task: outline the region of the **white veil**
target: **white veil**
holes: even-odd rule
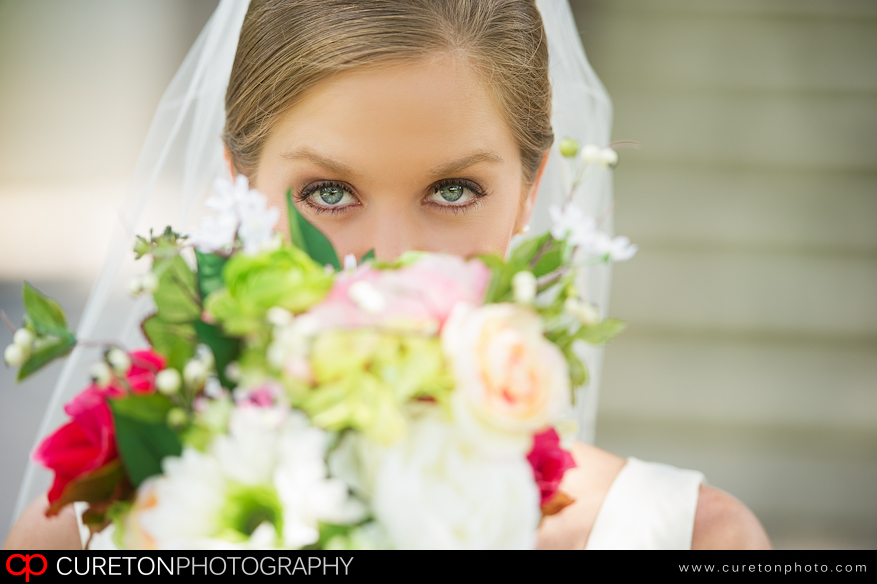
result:
[[[127,196],[119,211],[119,219],[106,262],[88,300],[77,331],[77,338],[117,342],[130,349],[145,345],[138,325],[152,308],[149,299],[133,300],[127,294],[127,284],[133,276],[146,270],[146,266],[135,264],[132,248],[135,236],[169,224],[182,233],[193,228],[202,202],[215,178],[226,173],[220,140],[225,114],[225,95],[240,31],[250,0],[221,0],[161,99],[140,156]],[[537,0],[548,38],[554,96],[552,121],[557,138],[574,137],[581,143],[608,144],[611,121],[611,105],[606,92],[586,60],[567,0]],[[62,407],[87,384],[89,366],[99,358],[98,349],[79,346],[67,358],[43,418],[37,438],[38,442],[67,421]],[[576,405],[581,440],[593,442],[601,350],[593,350],[586,356],[592,377],[588,387],[578,389]],[[548,206],[565,196],[559,160],[554,152],[542,184],[532,224],[537,233],[548,229]],[[575,202],[593,216],[598,216],[611,206],[611,176],[601,172],[579,190]],[[13,514],[16,519],[25,506],[49,487],[49,472],[29,461]],[[587,297],[605,311],[609,282],[609,266],[591,267],[582,286]],[[603,229],[611,229],[611,224],[604,222]]]

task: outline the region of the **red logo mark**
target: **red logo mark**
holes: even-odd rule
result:
[[[38,576],[44,574],[47,568],[47,562],[45,557],[40,554],[27,555],[19,554],[13,554],[7,559],[6,566],[8,573],[14,576],[25,574],[26,578],[26,582],[29,582],[29,576],[32,575]],[[32,558],[39,558],[42,562],[43,565],[41,570],[37,572],[31,570],[30,563]],[[13,571],[11,566],[13,558],[21,558],[24,563],[24,567],[19,571]]]

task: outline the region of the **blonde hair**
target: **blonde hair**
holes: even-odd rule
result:
[[[279,118],[310,88],[332,75],[362,65],[423,58],[441,51],[461,56],[480,71],[519,146],[525,181],[531,185],[544,153],[554,141],[550,123],[551,89],[548,77],[548,52],[541,17],[534,0],[252,0],[243,25],[226,96],[226,122],[223,137],[236,170],[254,177],[263,144]]]

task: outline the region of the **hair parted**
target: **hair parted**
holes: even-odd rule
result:
[[[226,122],[223,137],[236,170],[254,177],[263,144],[277,121],[307,90],[332,75],[359,66],[418,59],[442,52],[460,55],[480,71],[520,148],[525,181],[532,183],[544,153],[554,141],[551,125],[551,90],[548,74],[548,49],[541,17],[534,0],[252,0],[244,21],[226,95]]]

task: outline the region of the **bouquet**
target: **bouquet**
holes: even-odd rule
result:
[[[75,501],[88,503],[82,518],[92,534],[91,545],[155,549],[274,548],[307,549],[420,548],[532,548],[541,518],[561,510],[573,500],[560,491],[561,479],[575,463],[565,446],[575,431],[568,414],[574,388],[586,382],[587,370],[576,348],[579,343],[603,343],[622,329],[620,321],[604,318],[577,293],[576,274],[588,262],[628,259],[636,250],[625,238],[610,239],[569,202],[587,167],[613,166],[618,157],[612,149],[579,148],[567,139],[560,146],[574,175],[567,204],[554,209],[552,231],[523,241],[508,256],[461,257],[412,251],[391,262],[338,256],[329,241],[288,203],[289,242],[272,232],[279,213],[240,176],[234,184],[219,183],[207,206],[216,212],[187,237],[170,229],[136,239],[135,254],[151,259],[151,269],[131,282],[132,293],[151,294],[156,311],[141,323],[149,347],[139,350],[105,345],[102,359],[91,369],[91,383],[64,408],[71,420],[39,444],[34,459],[54,472],[48,515]],[[25,283],[23,293],[26,315],[4,357],[22,380],[78,344],[59,304]]]

